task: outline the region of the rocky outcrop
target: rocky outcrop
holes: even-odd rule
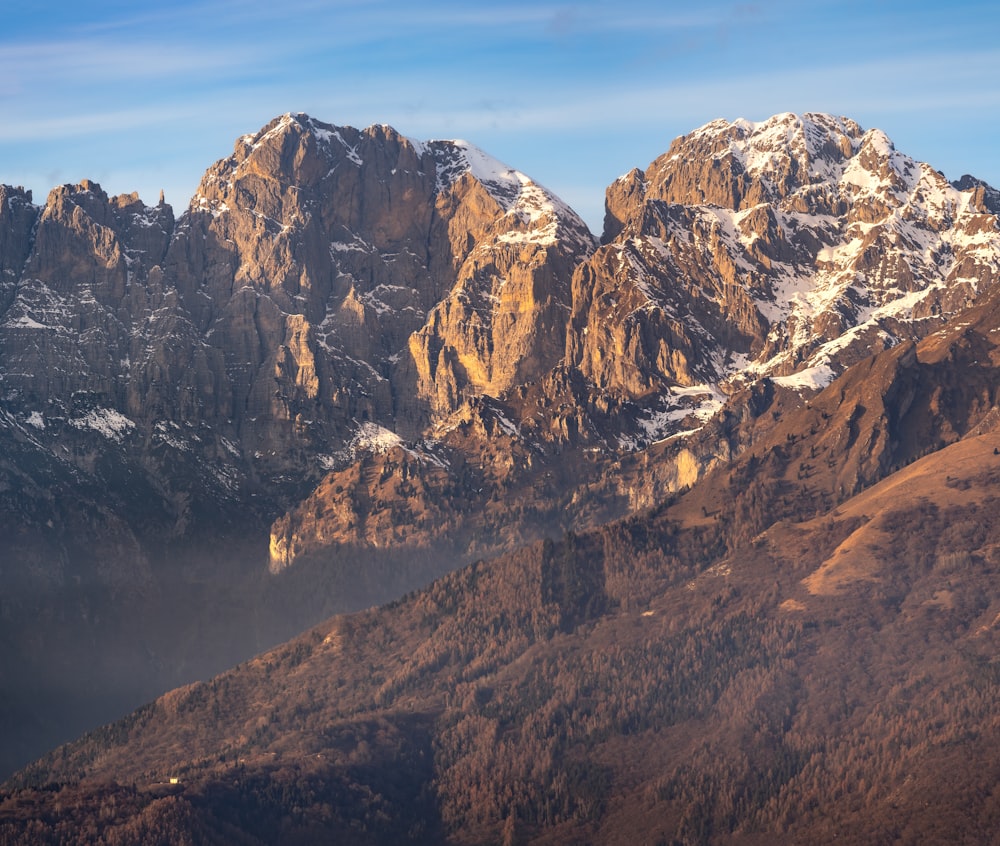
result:
[[[1,322],[0,351],[4,361],[3,382],[34,410],[52,403],[63,406],[74,395],[87,392],[114,408],[125,409],[125,387],[132,361],[141,358],[141,350],[134,342],[133,327],[141,326],[157,303],[156,279],[173,227],[173,216],[169,206],[145,207],[135,195],[110,198],[98,185],[86,181],[77,186],[65,185],[53,190],[29,229],[31,214],[24,195],[7,201],[8,209],[18,209],[5,236],[11,241],[11,254],[21,266]]]
[[[590,256],[583,236],[568,295],[557,284],[565,275],[545,217],[520,214],[530,226],[516,236],[504,227],[531,187],[493,163],[479,164],[480,177],[463,148],[435,148],[440,172],[456,161],[465,174],[436,198],[439,220],[449,220],[447,239],[457,281],[414,334],[390,378],[397,395],[411,393],[423,404],[418,413],[397,404],[396,431],[426,433],[426,423],[445,420],[473,396],[503,398],[510,425],[537,455],[588,454],[564,495],[568,524],[651,504],[737,453],[749,444],[747,409],[757,392],[741,388],[769,375],[780,390],[813,391],[873,351],[922,337],[992,284],[1000,254],[996,218],[984,212],[982,187],[959,191],[936,172],[897,153],[883,133],[829,115],[780,115],[761,124],[716,122],[678,140],[644,172],[635,169],[608,188],[605,242]],[[274,527],[281,567],[289,562],[284,549],[318,549],[325,533],[341,542],[374,545],[359,521],[330,518],[326,523],[291,512]],[[461,497],[511,495],[543,512],[549,506],[533,493],[533,473],[522,469],[499,489],[480,482]],[[476,520],[459,508],[446,520],[451,538],[475,533]],[[718,413],[735,422],[721,436],[691,437]],[[686,438],[657,450],[657,458],[621,456],[660,440]],[[322,487],[323,514],[340,513],[331,485]],[[564,274],[541,286],[536,281],[558,268]],[[484,435],[470,451],[480,452],[492,439]],[[391,543],[398,533],[383,530],[378,536]],[[494,344],[503,317],[503,348]],[[552,345],[562,330],[562,355]],[[614,507],[592,509],[600,497]],[[437,502],[451,498],[436,487]]]
[[[237,142],[233,154],[208,170],[187,212],[176,222],[168,205],[146,207],[135,195],[111,198],[93,183],[58,187],[39,211],[25,192],[4,188],[4,309],[0,337],[6,387],[18,393],[21,415],[74,416],[67,398],[87,396],[87,408],[104,408],[124,416],[151,442],[164,425],[207,427],[212,455],[232,458],[235,470],[266,483],[297,476],[299,485],[320,477],[322,459],[348,444],[363,421],[414,435],[470,398],[499,392],[545,373],[562,357],[572,269],[594,242],[575,213],[531,180],[463,142],[414,143],[384,125],[361,130],[320,123],[304,115],[286,115]]]
[[[1000,214],[1000,191],[985,182],[973,176],[966,174],[958,180],[951,183],[953,187],[961,191],[972,191],[972,204],[982,212],[996,215]]]
[[[880,130],[864,131],[848,119],[815,114],[783,115],[761,123],[715,121],[679,139],[644,171],[633,170],[608,187],[603,245],[576,270],[567,358],[599,390],[644,403],[703,384],[708,401],[747,380],[770,374],[807,389],[822,386],[852,362],[904,340],[920,337],[969,304],[997,279],[1000,235],[986,187],[968,180],[950,186],[940,173],[899,153]],[[671,414],[670,403],[658,410]]]
[[[411,337],[402,374],[415,370],[416,393],[427,402],[431,418],[455,411],[465,398],[481,395],[499,396],[514,386],[539,379],[561,360],[570,300],[569,280],[576,263],[593,250],[593,239],[580,220],[560,202],[524,176],[467,147],[434,147],[445,175],[457,166],[464,173],[438,197],[437,210],[446,231],[456,283],[431,311],[425,325]]]
[[[258,453],[287,453],[297,443],[348,442],[358,421],[378,422],[413,436],[436,417],[454,411],[466,397],[499,392],[549,367],[561,356],[572,266],[593,246],[579,217],[526,177],[459,142],[416,143],[381,125],[358,131],[288,114],[238,142],[234,154],[208,171],[167,257],[182,301],[208,342],[224,355],[234,403],[230,416],[241,420],[241,433]]]
[[[652,202],[646,203],[634,229],[625,230],[613,244],[604,246],[575,272],[571,331],[567,340],[567,358],[600,389],[638,398],[667,391],[672,386],[690,386],[718,380],[726,371],[726,355],[748,355],[768,329],[753,300],[753,281],[742,275],[739,254],[729,242],[723,221],[710,211]]]
[[[39,212],[38,208],[32,204],[32,192],[0,184],[0,308],[5,309],[9,306],[24,268],[24,264],[31,250],[32,232],[37,220]]]

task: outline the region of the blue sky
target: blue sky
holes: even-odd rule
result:
[[[995,0],[938,2],[883,0],[716,2],[621,0],[617,2],[514,2],[476,6],[463,2],[375,0],[199,0],[157,4],[118,0],[37,3],[7,0],[0,42],[0,181],[33,189],[38,203],[55,184],[93,178],[112,194],[137,190],[147,203],[155,203],[161,187],[178,212],[184,209],[205,169],[231,152],[235,140],[284,112],[304,111],[331,123],[359,126],[385,122],[413,138],[464,138],[561,195],[599,231],[606,185],[634,166],[644,167],[677,137],[715,118],[762,120],[778,112],[826,111],[855,118],[865,128],[880,127],[907,154],[932,164],[954,180],[968,171],[1000,187],[1000,12]]]

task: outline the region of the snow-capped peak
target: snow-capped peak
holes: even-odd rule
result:
[[[446,190],[467,173],[478,181],[509,216],[516,217],[529,232],[511,237],[521,241],[525,239],[540,243],[555,243],[557,237],[593,248],[594,242],[585,223],[565,202],[523,173],[503,163],[476,146],[464,140],[431,140],[419,145],[419,149],[429,152],[436,162],[438,191]]]
[[[433,154],[437,168],[438,189],[443,190],[449,187],[468,172],[487,189],[490,193],[508,212],[517,207],[524,194],[535,194],[537,202],[536,214],[544,210],[555,211],[555,200],[524,174],[506,165],[466,140],[430,140],[423,147]]]
[[[940,172],[898,151],[883,130],[865,130],[851,119],[818,113],[784,114],[760,122],[716,120],[679,139],[644,172],[635,171],[609,188],[609,206],[621,228],[610,230],[617,268],[615,299],[639,314],[687,314],[684,331],[710,339],[730,329],[736,316],[748,339],[746,360],[702,357],[703,369],[681,374],[706,379],[776,377],[782,385],[814,389],[826,384],[851,362],[902,339],[921,334],[973,300],[1000,272],[1000,226],[991,210],[989,188],[969,179],[951,185]],[[677,290],[697,285],[696,307],[676,295]],[[634,291],[629,297],[622,293],[624,280]]]

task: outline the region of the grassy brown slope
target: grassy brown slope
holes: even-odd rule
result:
[[[112,779],[138,787],[120,831],[162,808],[150,784],[180,774],[186,791],[174,797],[177,830],[246,831],[235,808],[264,830],[333,834],[348,826],[365,842],[433,842],[447,831],[454,843],[496,842],[507,825],[519,837],[546,843],[588,842],[786,842],[986,842],[1000,821],[994,786],[1000,774],[1000,686],[997,577],[1000,518],[991,459],[1000,436],[968,439],[928,457],[815,520],[775,525],[750,545],[702,570],[689,562],[703,549],[666,526],[634,521],[463,571],[388,609],[336,620],[211,682],[175,692],[129,721],[56,754],[47,762],[44,777],[64,779],[81,767],[91,785]],[[835,591],[815,591],[812,581],[862,528],[874,533],[857,546],[869,556],[862,577],[840,580]],[[93,813],[108,805],[108,786],[66,790],[54,818],[94,802]],[[567,576],[586,582],[601,573],[603,606],[589,607]],[[17,808],[37,793],[8,796],[0,817],[12,833]]]

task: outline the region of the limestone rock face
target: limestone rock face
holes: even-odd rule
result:
[[[749,378],[770,375],[807,387],[821,386],[854,361],[903,340],[919,337],[971,302],[997,279],[1000,236],[989,187],[968,179],[951,186],[939,172],[898,152],[880,130],[864,131],[850,119],[814,114],[784,114],[761,123],[716,121],[678,139],[644,171],[632,170],[607,189],[604,243],[575,273],[567,358],[600,390],[638,400],[684,394],[701,384],[708,402]]]
[[[760,124],[716,121],[678,140],[644,171],[634,170],[608,188],[605,242],[599,249],[575,214],[534,182],[464,142],[414,142],[381,125],[362,130],[324,124],[304,115],[286,115],[236,142],[234,153],[210,168],[152,277],[163,285],[166,308],[153,309],[158,330],[146,338],[141,370],[131,367],[128,415],[158,408],[156,420],[172,419],[172,408],[225,437],[240,458],[227,474],[282,489],[288,479],[288,505],[331,470],[334,475],[356,472],[345,450],[365,424],[377,425],[413,444],[484,396],[505,400],[522,442],[544,453],[596,444],[613,455],[704,424],[744,382],[767,374],[791,386],[818,387],[871,351],[919,336],[974,299],[996,274],[997,231],[984,186],[952,187],[936,172],[897,153],[883,133],[826,115],[780,115]],[[348,518],[335,493],[348,487],[328,477],[313,493],[324,505],[297,528],[294,506],[272,531],[272,566],[283,567],[327,534],[339,543],[396,543],[400,536],[374,520]],[[667,477],[688,480],[697,461],[689,457]],[[443,479],[429,482],[439,499],[451,488]],[[213,454],[227,458],[217,434]]]
[[[109,197],[94,183],[61,186],[38,208],[24,189],[3,188],[0,206],[0,347],[3,394],[14,423],[51,451],[66,436],[80,443],[70,462],[90,473],[106,452],[121,453],[165,500],[181,535],[200,510],[191,501],[254,502],[276,518],[271,563],[282,568],[331,530],[316,514],[330,515],[338,541],[368,544],[402,535],[334,500],[350,487],[333,477],[360,473],[357,463],[385,461],[351,451],[367,425],[381,428],[418,453],[424,440],[445,444],[448,470],[407,475],[424,480],[425,500],[450,497],[488,501],[536,488],[535,467],[567,451],[612,462],[655,441],[700,428],[746,385],[766,376],[795,391],[817,388],[870,352],[925,335],[992,285],[1000,264],[994,189],[969,177],[951,185],[936,171],[897,152],[884,134],[829,115],[779,115],[762,123],[716,121],[678,139],[645,170],[634,169],[608,188],[604,241],[599,247],[574,212],[535,182],[463,141],[411,141],[385,125],[356,130],[289,113],[237,141],[231,154],[208,169],[188,209],[178,220],[166,205],[146,206],[135,196]],[[311,495],[323,501],[301,533],[296,535],[297,506]],[[699,460],[691,454],[663,477],[690,480]],[[623,497],[634,504],[654,494],[631,491]],[[726,455],[723,448],[705,455],[706,466]],[[169,467],[186,466],[179,484]]]
[[[365,421],[412,435],[481,393],[496,394],[547,371],[562,356],[573,266],[595,243],[574,212],[535,183],[464,142],[413,142],[383,125],[361,130],[320,123],[304,115],[286,115],[236,142],[233,154],[210,168],[180,221],[165,204],[147,208],[135,195],[111,198],[92,182],[56,188],[40,210],[20,190],[4,188],[3,384],[20,397],[24,416],[78,418],[96,408],[121,415],[149,441],[162,440],[164,427],[206,428],[199,447],[231,465],[224,473],[284,485],[283,479],[319,479],[324,456],[344,447]]]
[[[237,142],[234,154],[208,171],[168,253],[167,268],[196,327],[225,360],[233,406],[227,416],[241,421],[241,435],[256,452],[286,454],[295,444],[350,440],[355,420],[377,422],[413,435],[438,415],[453,412],[465,397],[497,392],[551,366],[561,356],[572,267],[594,244],[577,215],[525,177],[460,142],[415,143],[382,125],[360,130],[325,125],[305,116],[285,116]]]
[[[966,174],[958,180],[951,183],[953,187],[961,191],[972,191],[972,204],[982,212],[996,215],[1000,214],[1000,191],[985,182],[973,176]]]
[[[5,231],[13,258],[21,264],[16,283],[9,289],[0,335],[0,352],[4,361],[3,383],[28,403],[62,403],[79,393],[99,394],[119,409],[125,405],[125,383],[132,361],[140,357],[140,349],[134,342],[133,327],[142,326],[158,298],[154,282],[175,222],[169,206],[145,207],[135,195],[110,198],[96,184],[85,181],[78,186],[64,185],[51,192],[44,207],[32,214],[24,194],[5,203],[12,219]],[[13,269],[5,268],[5,275],[12,276]]]
[[[724,371],[726,355],[748,355],[752,346],[767,330],[766,320],[753,303],[753,281],[743,277],[720,221],[698,209],[653,202],[643,204],[643,215],[613,243],[602,247],[577,270],[573,283],[573,312],[566,356],[600,389],[637,398],[666,391],[673,385],[690,386],[718,380]]]
[[[454,525],[449,519],[448,508],[453,479],[443,466],[397,446],[383,453],[367,453],[341,471],[329,473],[304,502],[272,524],[270,544],[270,570],[279,573],[306,553],[327,549],[335,545],[369,545],[375,548],[417,544],[427,546],[445,536]]]
[[[484,396],[465,401],[460,409],[432,426],[422,440],[406,446],[398,435],[374,424],[364,424],[331,471],[308,497],[272,524],[270,540],[270,570],[277,574],[305,559],[321,560],[333,550],[402,550],[446,556],[457,562],[495,554],[545,535],[558,527],[571,528],[564,506],[567,493],[586,481],[593,469],[539,447],[551,433],[531,431],[512,422],[520,415],[516,406]]]
[[[16,285],[21,276],[25,262],[31,249],[31,234],[38,217],[38,209],[32,203],[32,193],[23,189],[0,184],[0,303],[4,309],[8,307],[14,294]]]
[[[437,164],[442,189],[436,200],[437,225],[431,235],[434,255],[450,255],[450,266],[437,271],[456,280],[429,313],[425,324],[409,340],[407,353],[396,372],[400,386],[414,385],[425,423],[457,410],[464,399],[481,395],[499,396],[516,385],[539,378],[561,360],[570,300],[569,280],[576,262],[594,249],[593,239],[580,219],[560,201],[526,177],[466,145],[436,142],[429,146]],[[411,408],[399,407],[403,417],[412,417]]]

